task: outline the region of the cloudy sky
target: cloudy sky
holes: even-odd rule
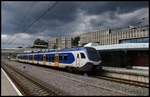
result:
[[[30,2],[24,1],[4,1],[3,0],[1,9],[2,11],[2,22],[1,20],[2,28],[1,35],[2,39],[1,44],[2,48],[23,46],[25,47],[31,45],[36,38],[39,38],[45,40],[49,40],[55,37],[73,37],[78,35],[82,33],[98,30],[110,28],[125,27],[130,25],[137,26],[138,22],[142,21],[142,25],[149,25],[149,7],[148,2],[144,1],[137,1],[129,2],[113,1],[101,2],[103,1],[97,2],[99,1],[93,2],[72,2],[56,1],[58,2],[39,1]],[[146,18],[143,21],[142,18]]]

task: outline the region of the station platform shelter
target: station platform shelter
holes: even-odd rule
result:
[[[104,66],[122,67],[131,68],[145,69],[149,69],[149,43],[126,43],[122,44],[107,45],[99,46],[92,46],[97,50],[98,50],[101,56],[102,60],[102,61],[101,65]]]

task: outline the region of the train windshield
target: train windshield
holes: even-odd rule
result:
[[[88,47],[86,47],[87,52],[90,60],[96,61],[100,60],[100,56],[96,49]]]

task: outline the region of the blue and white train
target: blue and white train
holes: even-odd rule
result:
[[[101,57],[97,50],[93,48],[89,47],[81,47],[83,48],[69,49],[68,49],[60,51],[46,52],[42,53],[38,53],[22,54],[17,54],[17,60],[21,62],[23,62],[37,64],[51,66],[53,66],[61,68],[73,68],[71,69],[75,68],[77,70],[86,72],[84,71],[91,71],[95,68],[100,67],[101,59]]]

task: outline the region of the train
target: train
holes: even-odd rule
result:
[[[70,69],[86,72],[91,71],[95,69],[99,69],[101,68],[100,63],[102,62],[101,57],[101,56],[95,48],[89,47],[83,47],[79,48],[69,49],[61,50],[46,52],[42,52],[21,54],[17,54],[17,61],[22,62],[35,64],[42,65],[52,66],[54,67]]]

